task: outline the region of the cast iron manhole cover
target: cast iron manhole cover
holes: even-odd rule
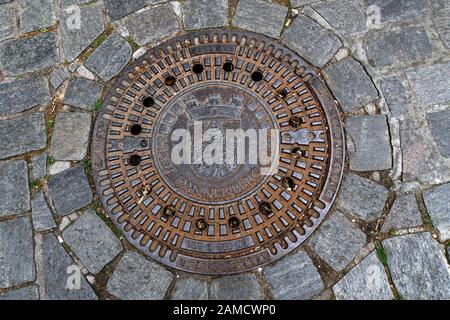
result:
[[[98,195],[109,216],[129,241],[141,251],[168,266],[190,272],[205,274],[225,274],[243,272],[269,263],[288,253],[302,243],[322,221],[334,201],[341,180],[344,163],[344,137],[338,111],[327,89],[316,73],[295,53],[268,38],[248,32],[217,30],[211,30],[177,37],[154,48],[130,67],[111,89],[98,116],[93,137],[92,154],[93,171]],[[193,142],[192,150],[176,154],[193,156],[190,162],[176,162],[172,153],[177,144],[188,136],[195,141],[196,132],[208,132],[208,128],[224,135],[230,130],[243,129],[258,132],[275,132],[275,140],[270,139],[267,148],[280,161],[273,174],[263,173],[261,162],[238,162],[232,152],[230,163],[206,162],[201,155],[215,139]],[[253,152],[244,147],[243,154],[250,159]]]

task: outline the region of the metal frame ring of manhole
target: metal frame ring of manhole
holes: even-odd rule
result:
[[[323,220],[335,199],[342,177],[345,160],[344,137],[339,111],[330,93],[316,72],[302,58],[275,40],[249,32],[215,29],[178,36],[153,48],[127,69],[112,87],[97,117],[92,144],[92,165],[97,194],[110,218],[136,248],[165,265],[184,271],[202,274],[231,274],[247,271],[273,262],[299,246]],[[189,132],[213,128],[221,132],[230,129],[253,129],[279,132],[274,147],[278,164],[273,174],[262,173],[261,164],[218,164],[195,161],[191,164],[174,162],[171,151],[174,147],[173,133],[182,128]]]

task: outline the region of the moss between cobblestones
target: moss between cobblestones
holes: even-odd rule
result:
[[[100,109],[102,105],[102,101],[101,99],[97,99],[97,100],[93,106],[92,108],[94,112],[98,112]]]
[[[126,40],[130,45],[132,49],[133,52],[137,51],[140,47],[136,42],[131,36],[128,36],[126,39]]]
[[[387,256],[384,248],[380,245],[376,247],[377,255],[380,261],[383,265],[387,267]]]
[[[54,164],[56,161],[51,155],[48,155],[47,158],[47,165],[48,167]]]

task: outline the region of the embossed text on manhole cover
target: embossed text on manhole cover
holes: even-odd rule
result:
[[[344,137],[338,111],[328,90],[314,70],[293,52],[273,40],[252,33],[219,29],[183,35],[157,46],[133,64],[112,87],[97,118],[92,142],[92,162],[97,192],[108,215],[129,241],[144,253],[168,266],[185,271],[204,274],[225,274],[242,272],[270,263],[298,247],[322,221],[332,205],[339,187],[344,165]],[[269,164],[262,161],[261,154],[271,157]],[[230,139],[236,142],[240,136],[243,143],[230,144]],[[266,138],[266,149],[260,142]],[[207,153],[214,161],[204,158]]]

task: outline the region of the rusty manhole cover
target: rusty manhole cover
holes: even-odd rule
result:
[[[344,163],[344,137],[338,111],[327,89],[316,73],[295,53],[266,37],[246,32],[219,30],[211,30],[177,37],[156,47],[131,66],[112,88],[97,118],[92,145],[92,162],[97,191],[103,206],[113,221],[123,232],[126,238],[144,253],[168,266],[190,272],[205,274],[225,274],[246,271],[272,262],[299,246],[321,222],[332,205],[341,181]],[[192,147],[193,163],[175,163],[171,152],[184,133],[206,132],[209,128],[221,133],[237,129],[276,132],[276,137],[268,146],[279,163],[272,175],[262,174],[262,163],[210,163],[194,157],[198,146],[203,152],[208,146],[208,141]],[[251,150],[245,149],[242,153],[250,158]]]

